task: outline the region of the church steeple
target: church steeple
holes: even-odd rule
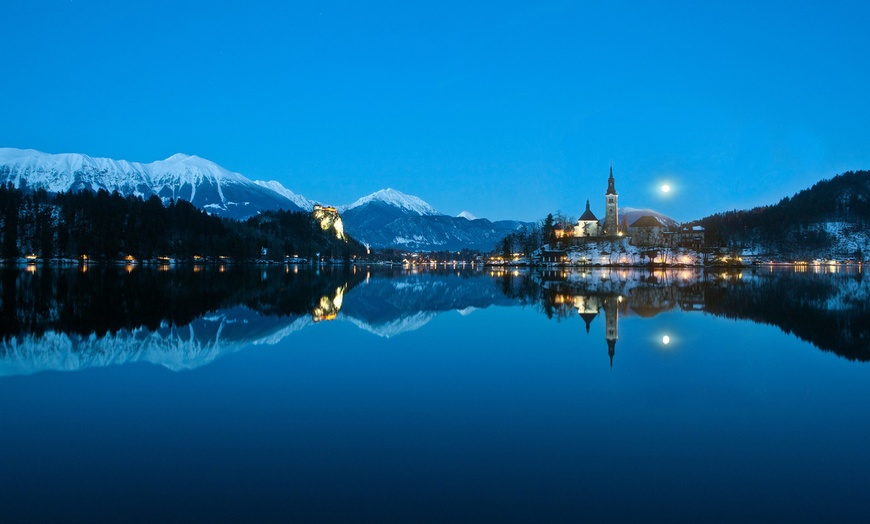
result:
[[[607,187],[606,195],[616,195],[614,176],[613,178],[612,164],[610,167],[610,172],[608,182],[608,189]]]
[[[618,306],[619,298],[615,296],[611,296],[604,299],[603,308],[605,312],[605,338],[607,343],[611,369],[613,364],[613,358],[615,354],[615,346],[618,339],[618,319],[619,315]]]
[[[611,163],[607,190],[605,195],[606,201],[606,211],[603,228],[603,235],[614,237],[619,234],[618,213],[618,196],[615,189],[615,181],[613,175],[612,165]]]

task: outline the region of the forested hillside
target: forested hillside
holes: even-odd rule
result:
[[[87,257],[99,260],[119,260],[129,255],[142,260],[165,256],[183,259],[196,256],[211,257],[224,256],[239,260],[260,258],[281,259],[286,255],[312,256],[317,253],[328,257],[343,258],[366,252],[365,248],[353,240],[343,241],[336,238],[333,231],[323,231],[308,212],[266,212],[244,221],[240,221],[212,216],[183,200],[172,201],[165,207],[156,195],[144,200],[140,197],[124,196],[103,190],[53,194],[42,190],[26,191],[9,186],[0,187],[0,257],[7,259],[34,254],[42,259]]]
[[[851,171],[817,183],[810,188],[783,199],[775,205],[759,207],[746,211],[730,211],[709,216],[698,221],[706,230],[708,244],[716,246],[744,247],[767,253],[797,256],[823,256],[860,257],[866,252],[870,237],[867,226],[870,222],[870,171]]]

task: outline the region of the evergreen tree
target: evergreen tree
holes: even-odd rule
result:
[[[542,227],[542,243],[546,244],[550,244],[555,243],[556,239],[554,224],[555,222],[553,215],[550,212],[544,220]]]

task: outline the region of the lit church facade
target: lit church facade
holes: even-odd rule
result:
[[[577,238],[582,237],[598,237],[601,233],[601,227],[598,218],[591,212],[589,199],[586,200],[586,209],[579,219],[577,223],[574,227],[574,231],[573,236]]]
[[[611,165],[605,197],[605,214],[602,221],[593,213],[588,199],[583,213],[573,226],[560,221],[559,228],[554,230],[557,241],[552,244],[545,244],[539,256],[544,264],[553,265],[582,264],[590,262],[586,256],[588,245],[600,241],[619,241],[623,246],[618,248],[619,252],[625,254],[628,245],[640,248],[649,248],[653,247],[698,250],[705,246],[705,232],[702,226],[680,226],[675,221],[653,211],[643,214],[633,211],[620,218],[618,200],[612,166]],[[629,255],[622,258],[618,265],[627,263],[627,256],[636,257],[639,253],[634,251]],[[580,256],[569,256],[569,252],[577,252]],[[634,215],[633,222],[628,222],[629,215]],[[682,256],[682,259],[691,260],[691,257]],[[614,264],[612,257],[608,263]]]
[[[602,224],[590,209],[590,203],[587,199],[585,210],[574,227],[573,234],[574,238],[607,237],[612,237],[620,235],[618,217],[618,195],[615,189],[615,182],[611,165],[607,190],[605,196],[605,217]]]

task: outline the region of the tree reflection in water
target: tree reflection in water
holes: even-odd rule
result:
[[[69,369],[144,360],[174,369],[191,369],[252,343],[274,343],[315,322],[343,319],[379,337],[389,338],[420,329],[443,311],[466,312],[496,306],[533,306],[553,320],[581,317],[588,333],[594,322],[602,322],[611,362],[618,346],[620,318],[650,318],[667,311],[697,312],[773,325],[821,348],[853,361],[870,361],[870,288],[859,269],[831,274],[767,269],[732,272],[706,272],[698,270],[639,270],[598,268],[587,271],[471,271],[368,268],[363,267],[213,266],[75,268],[7,267],[0,270],[0,374],[22,374],[48,369]]]
[[[560,319],[579,314],[588,326],[600,314],[604,312],[609,351],[612,357],[614,339],[618,339],[618,320],[620,316],[632,315],[649,318],[669,310],[700,311],[718,316],[777,326],[786,333],[791,333],[823,350],[853,361],[870,361],[870,286],[863,276],[863,268],[848,268],[835,273],[794,271],[790,268],[764,268],[756,270],[726,271],[597,269],[589,271],[502,272],[493,274],[504,293],[525,303],[537,302],[542,312],[549,318]]]

